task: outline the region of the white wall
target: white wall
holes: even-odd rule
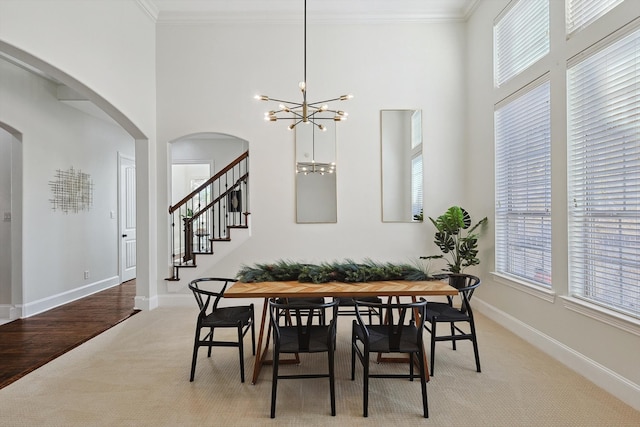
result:
[[[302,24],[277,24],[254,23],[227,25],[159,25],[158,31],[158,140],[160,144],[196,132],[216,131],[249,140],[251,172],[250,183],[252,239],[217,266],[220,274],[235,275],[241,264],[282,259],[325,261],[347,258],[361,259],[366,257],[388,261],[406,261],[435,251],[430,227],[426,224],[382,224],[381,219],[381,196],[379,110],[384,109],[422,109],[424,118],[425,164],[425,214],[435,215],[461,198],[461,179],[440,179],[447,171],[447,164],[438,159],[460,157],[464,138],[464,77],[466,68],[464,53],[464,26],[460,24],[390,24],[308,25],[308,100],[320,100],[352,92],[356,98],[339,106],[349,112],[349,120],[337,125],[338,192],[338,218],[336,224],[295,224],[294,134],[286,129],[286,124],[264,122],[263,112],[273,107],[253,99],[254,94],[264,94],[283,99],[299,100],[297,84],[303,77],[303,63]],[[166,253],[167,231],[159,231],[158,252]],[[169,196],[159,192],[159,209],[166,211]],[[158,166],[163,166],[163,150],[159,150]]]
[[[568,292],[567,278],[566,151],[566,60],[622,25],[640,16],[640,2],[628,1],[582,33],[566,41],[564,29],[564,2],[551,1],[551,53],[499,91],[493,90],[492,35],[493,20],[507,4],[509,0],[491,0],[481,2],[469,23],[467,36],[469,72],[467,76],[469,114],[467,124],[468,142],[466,162],[470,174],[467,179],[466,203],[476,215],[486,215],[493,219],[494,191],[494,147],[493,118],[494,104],[504,98],[527,80],[549,71],[551,80],[552,142],[552,159],[553,293],[532,292],[529,288],[492,275],[494,264],[494,234],[492,225],[482,242],[480,272],[483,282],[477,293],[483,311],[587,377],[635,407],[640,409],[640,373],[637,362],[640,340],[637,324],[600,314],[600,320],[568,309],[564,297]]]
[[[155,112],[153,106],[155,102],[155,44],[154,23],[136,2],[120,0],[93,0],[89,1],[61,0],[50,1],[34,0],[8,1],[2,0],[0,4],[0,40],[17,47],[69,74],[95,92],[105,97],[149,137],[153,136],[155,125]]]
[[[57,100],[57,85],[0,59],[0,92],[2,99],[0,106],[0,121],[20,131],[23,136],[23,302],[26,314],[52,307],[45,301],[53,297],[64,299],[61,295],[85,286],[101,287],[100,283],[117,284],[118,258],[117,218],[111,218],[111,212],[117,213],[117,152],[132,156],[134,152],[133,139],[119,127],[88,115]],[[59,210],[53,211],[51,201],[53,197],[49,183],[55,180],[56,169],[66,171],[72,168],[90,174],[93,185],[93,204],[89,210],[76,213],[64,213]],[[84,271],[89,271],[89,279],[84,279]]]

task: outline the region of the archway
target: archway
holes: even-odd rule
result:
[[[144,229],[138,231],[138,242],[143,242],[137,248],[138,266],[138,275],[136,297],[136,307],[143,309],[153,308],[152,300],[156,294],[156,277],[157,273],[153,270],[155,254],[151,255],[151,248],[155,246],[149,242],[155,234],[155,222],[150,220],[150,206],[154,205],[150,197],[150,174],[155,173],[155,169],[150,163],[150,150],[148,138],[132,121],[107,100],[73,77],[50,64],[6,42],[0,41],[0,56],[21,67],[40,75],[44,75],[60,83],[89,101],[113,120],[123,130],[132,137],[135,145],[136,163],[136,171],[137,217],[141,219],[136,222]],[[25,303],[24,284],[17,286],[21,293],[12,292],[11,298],[15,301],[19,297],[19,303]],[[12,275],[12,283],[16,283],[16,278],[21,277],[22,267],[17,273],[13,262]],[[16,222],[19,218],[12,214],[12,222]],[[21,312],[18,317],[30,314]]]
[[[0,122],[0,193],[0,211],[2,215],[2,221],[0,225],[0,239],[3,243],[0,247],[0,323],[16,319],[19,315],[18,308],[22,302],[22,253],[21,249],[22,235],[21,215],[22,203],[22,136],[20,132],[5,123]]]

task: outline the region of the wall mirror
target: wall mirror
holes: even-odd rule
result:
[[[336,152],[336,129],[335,122],[328,121],[325,132],[310,124],[301,124],[295,127],[296,179],[296,223],[337,223],[336,166],[335,162]]]
[[[380,119],[381,145],[382,206],[382,222],[419,222],[422,215],[423,205],[422,197],[423,179],[422,136],[422,125],[421,110],[381,110]]]

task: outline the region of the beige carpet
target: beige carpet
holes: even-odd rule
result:
[[[463,341],[455,353],[448,343],[438,343],[435,375],[428,384],[430,419],[422,419],[419,383],[392,379],[371,379],[369,418],[362,418],[361,375],[350,381],[349,317],[340,317],[337,369],[337,417],[329,415],[328,379],[280,381],[276,420],[269,419],[271,367],[264,367],[258,384],[240,383],[236,349],[214,348],[214,357],[208,360],[202,348],[193,384],[188,381],[196,310],[180,308],[162,308],[138,314],[33,372],[0,391],[0,426],[240,426],[273,425],[343,426],[414,425],[449,426],[640,426],[640,413],[597,387],[484,317],[478,319],[482,373],[475,373],[471,344]],[[318,366],[324,368],[326,358],[318,357],[287,369],[300,371]],[[251,377],[253,360],[249,349],[246,353],[247,377]],[[406,369],[401,365],[383,364],[371,369]]]

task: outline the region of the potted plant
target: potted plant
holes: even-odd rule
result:
[[[478,250],[477,247],[479,234],[478,227],[485,225],[488,221],[486,217],[477,222],[475,225],[471,226],[472,222],[470,215],[466,210],[458,206],[452,206],[444,213],[435,219],[428,217],[437,230],[434,237],[434,243],[442,250],[442,255],[436,255],[420,258],[427,259],[431,259],[442,258],[446,259],[448,272],[452,286],[456,287],[456,275],[461,274],[466,267],[477,265],[481,262],[477,257]]]

